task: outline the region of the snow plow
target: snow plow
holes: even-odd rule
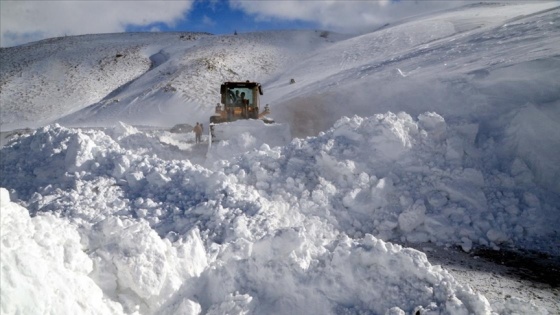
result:
[[[271,147],[284,145],[291,141],[289,126],[284,124],[279,124],[266,115],[271,113],[267,104],[261,112],[259,95],[264,95],[260,83],[247,81],[245,82],[225,82],[220,86],[221,102],[217,104],[214,115],[210,117],[210,122],[207,158],[220,159],[228,159],[252,149],[257,149],[265,144]],[[220,142],[215,146],[214,143]]]
[[[261,112],[259,95],[263,95],[262,86],[256,82],[244,81],[246,82],[224,82],[220,87],[221,101],[216,106],[214,115],[210,117],[210,139],[216,140],[214,131],[217,124],[239,120],[254,119],[258,119],[263,120],[266,124],[275,122],[266,116],[271,112],[267,104]]]

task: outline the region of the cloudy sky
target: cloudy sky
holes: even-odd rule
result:
[[[220,34],[276,29],[319,29],[350,33],[359,33],[374,29],[384,24],[404,17],[460,5],[465,1],[389,0],[368,1],[364,0],[277,0],[253,1],[241,0],[163,0],[151,1],[71,0],[60,0],[56,1],[42,0],[0,0],[0,46],[7,47],[52,37],[98,33],[108,33],[134,31],[193,31]]]

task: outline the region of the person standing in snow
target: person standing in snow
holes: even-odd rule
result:
[[[193,131],[195,134],[195,141],[196,143],[200,143],[201,141],[202,132],[203,130],[201,125],[197,122],[195,128],[194,126]]]

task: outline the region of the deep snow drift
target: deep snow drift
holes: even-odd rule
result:
[[[524,295],[487,298],[453,277],[446,269],[429,263],[424,253],[396,244],[419,245],[430,243],[442,249],[457,246],[467,253],[480,247],[526,250],[560,256],[560,193],[560,125],[559,10],[551,3],[522,5],[477,5],[410,20],[355,38],[322,32],[298,31],[216,36],[205,34],[121,34],[49,40],[0,51],[1,131],[28,126],[41,128],[12,137],[0,151],[1,313],[187,314],[555,314],[560,305],[544,306]],[[211,147],[193,144],[193,134],[174,134],[152,126],[168,126],[180,122],[207,121],[217,100],[220,81],[249,78],[264,82],[264,103],[270,103],[278,125],[266,125],[259,121],[242,121],[221,126],[227,135]]]
[[[159,158],[156,153],[174,151],[159,139],[170,135],[151,136],[123,124],[107,131],[80,131],[57,126],[45,127],[2,149],[2,186],[12,188],[14,198],[23,199],[28,210],[7,201],[7,191],[2,190],[3,284],[3,309],[10,313],[16,310],[32,312],[47,310],[50,301],[55,300],[53,310],[68,313],[79,311],[161,313],[272,313],[279,314],[310,313],[334,314],[364,312],[399,314],[422,310],[427,314],[490,314],[491,306],[486,299],[457,282],[439,267],[431,266],[423,253],[381,241],[430,242],[438,244],[460,244],[467,252],[474,244],[523,246],[545,249],[557,235],[558,204],[532,182],[527,166],[515,160],[509,173],[487,173],[481,158],[470,160],[467,167],[458,159],[457,145],[476,156],[485,157],[489,154],[470,147],[475,127],[466,125],[463,136],[449,131],[442,116],[429,112],[415,119],[404,113],[389,113],[368,118],[342,118],[333,128],[318,137],[292,141],[288,146],[250,151],[234,160],[217,160],[206,168],[183,160]],[[526,301],[506,309],[545,312]],[[48,270],[53,280],[28,286],[23,277],[43,279]],[[68,291],[64,296],[39,294],[54,286]],[[34,307],[11,296],[36,296]],[[37,270],[24,261],[44,260],[44,268]]]

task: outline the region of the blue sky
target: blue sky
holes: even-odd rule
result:
[[[262,0],[144,0],[140,1],[124,0],[0,0],[0,46],[8,47],[42,39],[54,37],[87,34],[114,33],[132,31],[182,31],[205,32],[216,34],[231,34],[236,30],[240,32],[287,29],[317,29],[345,33],[358,34],[373,30],[381,25],[413,15],[445,9],[471,2],[467,1],[440,1],[424,0],[406,1],[384,0]]]
[[[297,19],[295,20],[289,20],[276,18],[260,19],[248,14],[244,10],[237,8],[231,8],[228,1],[223,1],[212,2],[208,1],[195,1],[187,16],[175,25],[167,25],[161,22],[141,26],[131,25],[127,27],[127,31],[151,31],[155,29],[162,31],[179,31],[208,32],[214,34],[231,34],[235,31],[240,32],[247,32],[267,30],[306,29],[315,29],[321,27],[315,22],[305,21]]]

